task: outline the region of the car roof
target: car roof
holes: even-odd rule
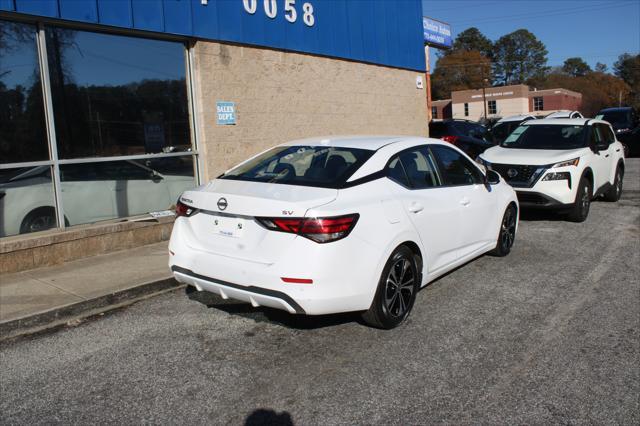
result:
[[[392,136],[370,135],[352,135],[350,136],[335,136],[317,137],[294,140],[282,144],[279,146],[324,146],[329,147],[356,148],[372,150],[377,150],[384,146],[394,143],[415,139],[418,137],[404,136]]]
[[[611,107],[609,108],[605,108],[600,110],[599,113],[605,112],[624,111],[632,110],[634,108],[630,107]]]
[[[544,118],[564,117],[570,115],[574,113],[579,113],[579,111],[571,110],[559,110],[549,114]]]
[[[590,118],[552,118],[550,119],[546,118],[544,119],[534,120],[530,120],[522,124],[525,125],[581,125],[597,123],[601,123],[609,125],[607,121]]]
[[[523,115],[514,115],[505,117],[498,120],[498,123],[514,121],[522,121],[528,118],[534,119],[536,118],[532,115],[527,114]]]

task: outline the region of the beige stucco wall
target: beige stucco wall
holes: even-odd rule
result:
[[[199,147],[204,180],[208,180],[248,157],[281,142],[304,137],[347,134],[376,134],[427,135],[425,90],[416,88],[416,76],[423,76],[418,72],[302,54],[198,41],[194,48],[196,114],[199,121]],[[216,101],[236,102],[237,124],[225,126],[216,124]]]

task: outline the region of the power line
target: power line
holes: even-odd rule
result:
[[[600,3],[587,6],[567,8],[547,10],[548,11],[540,11],[533,13],[530,12],[524,13],[490,17],[490,18],[451,22],[451,25],[457,25],[475,23],[489,23],[502,21],[506,19],[514,20],[525,19],[530,19],[545,18],[551,16],[557,16],[602,10],[612,8],[627,6],[628,4],[621,3],[615,4],[607,3]]]
[[[485,7],[491,5],[502,3],[501,1],[482,2],[475,2],[474,0],[473,5],[463,6],[466,8],[464,9],[470,8]],[[460,10],[460,7],[452,7],[454,8],[432,9],[427,9],[427,11],[425,11],[429,13],[438,12],[456,10]]]

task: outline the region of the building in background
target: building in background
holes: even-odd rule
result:
[[[579,110],[582,102],[582,94],[561,88],[541,90],[530,89],[528,85],[510,85],[512,86],[489,87],[484,90],[484,95],[482,89],[455,91],[451,93],[451,100],[433,101],[434,106],[438,106],[437,112],[443,111],[438,118],[445,118],[466,119],[478,121],[484,118],[486,109],[486,117],[491,118],[505,117],[513,115],[530,114],[543,116],[559,110]],[[448,101],[452,112],[450,117],[445,116]],[[437,111],[432,108],[432,112]]]
[[[167,214],[182,190],[209,181],[235,164],[280,142],[309,136],[345,134],[391,134],[428,135],[424,84],[425,62],[421,1],[385,2],[370,0],[309,0],[303,1],[263,0],[90,0],[0,0],[0,238],[55,228],[62,230],[110,220],[115,231],[123,221]]]
[[[432,119],[448,119],[452,118],[452,102],[450,98],[445,100],[440,100],[432,101],[431,106],[431,113]]]

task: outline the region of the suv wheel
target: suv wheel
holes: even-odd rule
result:
[[[404,245],[399,247],[394,251],[384,267],[372,305],[362,316],[363,321],[371,326],[386,329],[390,329],[398,326],[408,317],[415,301],[420,284],[420,275],[418,271],[416,259],[412,251]]]
[[[623,178],[624,174],[622,169],[619,165],[616,170],[615,178],[613,186],[604,194],[604,200],[612,202],[617,202],[620,198],[622,193],[623,183]]]
[[[575,222],[584,222],[588,215],[590,207],[592,190],[590,182],[584,175],[580,180],[574,204],[569,212],[568,217],[569,220]]]

